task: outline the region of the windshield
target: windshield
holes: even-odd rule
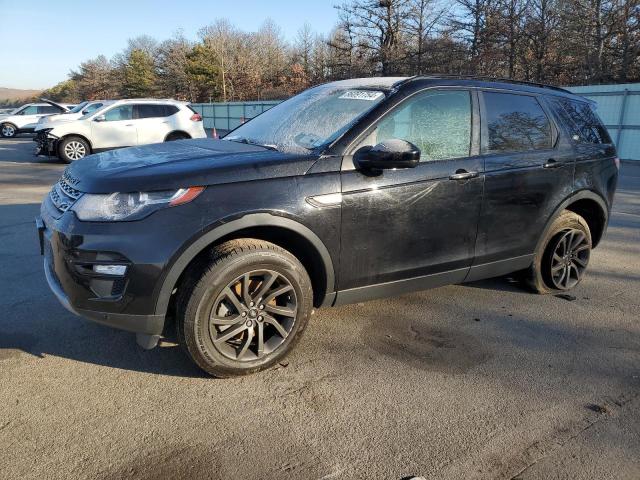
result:
[[[77,113],[81,111],[88,103],[88,100],[77,105],[67,113]]]
[[[80,119],[86,119],[95,115],[99,115],[101,111],[103,114],[105,110],[113,104],[113,102],[110,103],[106,103],[94,110],[92,110],[86,113],[82,116],[81,115]]]
[[[310,89],[288,100],[277,105],[225,136],[224,140],[252,143],[276,148],[281,151],[296,153],[303,153],[330,143],[352,126],[356,120],[369,111],[385,97],[384,93],[378,90],[350,88],[328,84]]]

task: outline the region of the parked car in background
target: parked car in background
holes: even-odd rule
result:
[[[450,284],[473,281],[515,272],[536,293],[563,293],[575,287],[584,276],[593,250],[606,232],[620,165],[613,142],[589,101],[560,88],[520,82],[429,76],[408,78],[376,78],[339,81],[312,88],[255,117],[220,140],[209,139],[149,146],[95,155],[69,166],[43,203],[38,223],[47,281],[60,302],[71,311],[95,321],[138,333],[138,342],[147,349],[156,345],[168,318],[175,319],[179,341],[197,365],[212,375],[224,377],[258,371],[278,362],[297,343],[314,308],[347,304]]]
[[[11,138],[21,133],[32,133],[35,129],[36,123],[40,118],[48,115],[57,114],[69,111],[71,106],[48,101],[41,103],[30,103],[22,106],[5,116],[0,117],[0,136],[7,138]]]
[[[107,101],[102,107],[75,120],[42,125],[37,128],[35,141],[37,142],[36,154],[55,155],[67,163],[78,160],[92,153],[111,149],[193,138],[206,138],[201,116],[186,103],[174,100],[142,99],[126,99],[128,100]]]
[[[108,101],[104,100],[95,100],[91,101],[84,101],[72,108],[71,110],[57,114],[41,117],[34,126],[34,132],[37,133],[37,131],[47,127],[51,124],[61,121],[66,121],[77,120],[83,116],[91,113],[107,104]],[[113,101],[108,102],[112,103]]]

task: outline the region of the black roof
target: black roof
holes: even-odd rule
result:
[[[576,98],[584,101],[588,100],[563,88],[541,83],[522,81],[503,78],[499,78],[484,76],[454,75],[445,75],[435,74],[433,75],[422,75],[410,77],[396,84],[396,86],[404,85],[416,82],[445,85],[459,85],[492,88],[499,88],[517,91],[542,94],[551,94]]]

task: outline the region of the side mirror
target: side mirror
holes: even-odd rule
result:
[[[400,168],[414,168],[419,164],[420,156],[420,151],[418,147],[408,141],[397,139],[390,139],[379,143],[373,147],[369,146],[362,147],[355,152],[353,158],[354,165],[359,169],[366,170],[376,170]]]
[[[94,119],[95,122],[102,122],[106,120],[106,118],[104,114],[103,114],[96,116]]]

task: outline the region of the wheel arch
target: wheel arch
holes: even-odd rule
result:
[[[91,141],[85,136],[81,134],[75,133],[67,133],[69,134],[65,134],[59,138],[58,139],[57,141],[58,145],[63,141],[68,138],[71,137],[78,137],[84,140],[88,144],[91,151],[92,153],[93,151],[93,146]]]
[[[208,253],[211,248],[226,241],[239,238],[254,238],[272,242],[289,251],[296,256],[307,270],[312,282],[314,293],[314,306],[331,304],[335,295],[335,273],[331,257],[325,245],[313,231],[293,219],[269,213],[252,213],[227,222],[223,221],[193,241],[172,259],[161,282],[156,298],[155,314],[166,315],[175,296],[174,291],[180,285],[186,271],[196,262]]]
[[[190,134],[185,131],[181,130],[174,130],[166,134],[163,141],[166,141],[173,135],[177,134],[184,135],[190,139],[192,138]]]
[[[609,218],[609,209],[605,199],[597,193],[591,190],[581,190],[576,192],[560,203],[548,220],[536,246],[536,252],[551,226],[556,218],[565,210],[571,211],[583,217],[587,223],[591,232],[593,249],[597,246],[602,238],[607,227]]]
[[[19,129],[15,123],[8,121],[0,121],[0,127],[3,125],[7,124],[12,126],[14,128],[15,134],[13,135],[17,134],[20,129]]]

